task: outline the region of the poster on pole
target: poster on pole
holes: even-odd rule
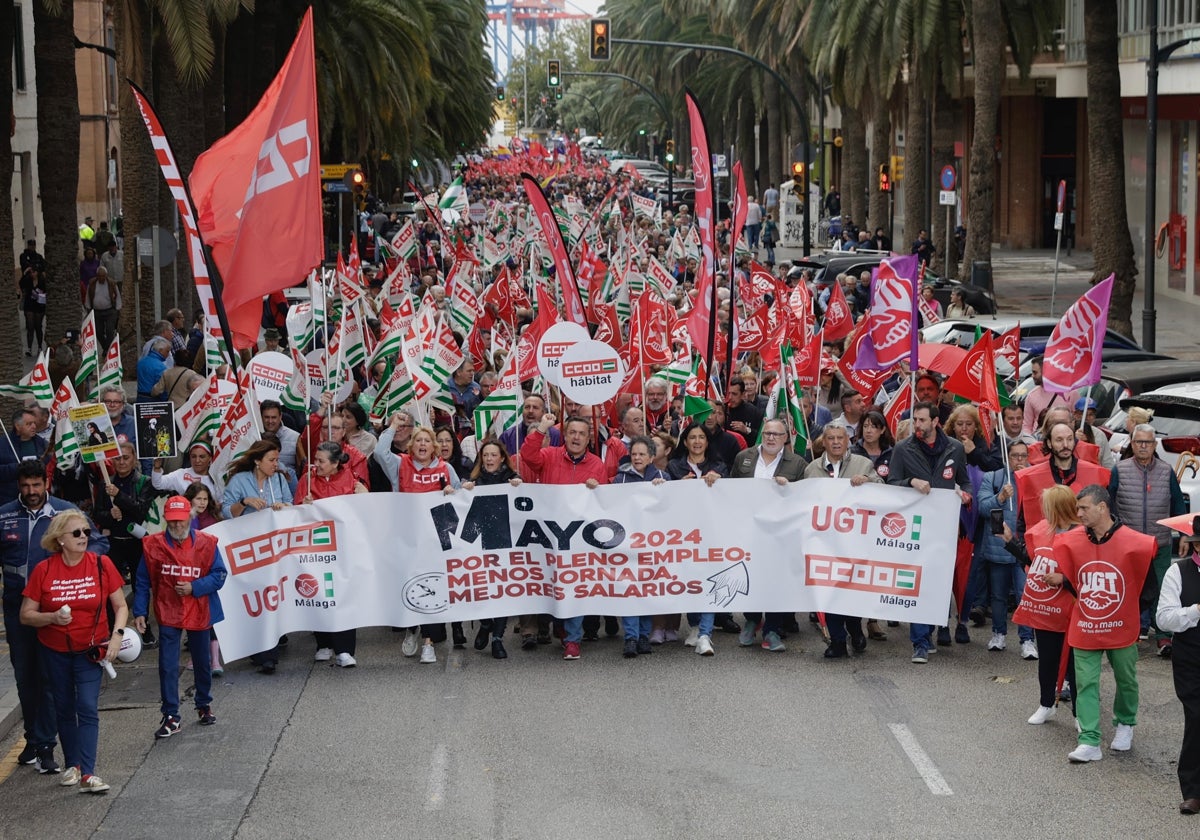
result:
[[[85,463],[95,463],[108,460],[118,456],[120,452],[113,425],[105,407],[100,404],[86,404],[68,409],[68,417],[80,447],[80,452]]]
[[[138,403],[134,405],[135,424],[137,440],[136,448],[138,459],[163,459],[175,457],[177,453],[175,433],[174,406],[170,401],[157,403]]]

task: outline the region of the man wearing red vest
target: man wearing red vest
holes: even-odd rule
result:
[[[1098,484],[1107,487],[1110,481],[1110,471],[1092,462],[1081,460],[1076,456],[1077,443],[1073,429],[1068,423],[1059,423],[1050,428],[1048,439],[1052,456],[1049,460],[1016,472],[1017,494],[1020,504],[1017,528],[1018,537],[1024,537],[1025,530],[1042,519],[1041,496],[1045,489],[1055,484],[1067,486],[1077,493],[1084,487],[1091,484]]]
[[[1051,407],[1047,412],[1043,429],[1047,430],[1043,440],[1030,444],[1029,449],[1030,465],[1040,464],[1050,459],[1051,455],[1048,430],[1058,423],[1065,423],[1075,429],[1074,417],[1068,405]],[[1103,465],[1104,457],[1099,446],[1080,439],[1080,432],[1076,432],[1077,443],[1075,449],[1075,454],[1080,460]]]
[[[1077,748],[1067,756],[1071,762],[1082,763],[1101,760],[1099,684],[1102,658],[1107,654],[1116,685],[1112,717],[1116,730],[1110,746],[1114,751],[1128,751],[1132,747],[1133,728],[1136,724],[1139,698],[1136,670],[1138,634],[1142,604],[1155,605],[1159,587],[1151,565],[1158,548],[1154,537],[1137,532],[1112,518],[1107,487],[1091,483],[1078,492],[1077,511],[1084,528],[1066,532],[1055,541],[1055,556],[1066,582],[1077,595],[1067,633],[1067,643],[1075,652],[1076,698],[1077,719],[1080,730]]]
[[[191,502],[179,495],[167,499],[164,511],[167,531],[143,538],[143,561],[138,567],[134,599],[135,629],[143,634],[151,595],[160,625],[159,667],[162,721],[154,737],[164,740],[179,731],[179,667],[181,634],[187,631],[195,681],[195,705],[200,725],[207,726],[217,722],[211,710],[211,627],[224,617],[218,593],[226,578],[226,571],[214,537],[191,528]]]

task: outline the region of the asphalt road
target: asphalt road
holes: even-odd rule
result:
[[[113,787],[107,796],[82,795],[15,763],[20,727],[0,746],[1,837],[195,838],[478,838],[909,837],[1184,836],[1200,826],[1175,811],[1179,796],[1173,768],[1183,725],[1167,662],[1154,657],[1144,642],[1140,666],[1141,716],[1132,751],[1079,767],[1067,763],[1076,736],[1068,708],[1041,728],[1024,723],[1037,704],[1036,667],[1015,652],[988,653],[986,628],[974,631],[975,643],[941,650],[925,667],[908,663],[907,627],[890,628],[890,638],[851,660],[824,661],[822,641],[807,624],[783,654],[738,648],[735,635],[717,633],[715,658],[700,658],[679,643],[627,662],[614,638],[585,644],[581,662],[562,662],[556,645],[522,653],[514,641],[504,663],[467,648],[426,667],[399,654],[401,636],[379,628],[361,631],[357,669],[343,670],[313,662],[309,634],[295,634],[276,676],[260,676],[243,661],[232,666],[214,690],[217,726],[200,729],[187,709],[181,733],[160,743],[151,736],[158,723],[156,652],[148,652],[104,689],[98,771]],[[1106,666],[1101,701],[1112,703],[1111,677]]]

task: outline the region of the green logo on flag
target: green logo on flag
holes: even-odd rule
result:
[[[333,583],[333,572],[327,572],[323,574],[324,580],[324,595],[328,598],[333,598],[335,595]]]
[[[922,518],[920,515],[914,515],[912,519],[912,529],[910,537],[911,540],[919,541],[921,532]]]
[[[327,546],[332,544],[332,531],[329,525],[314,527],[311,532],[311,544],[314,546]]]
[[[915,590],[916,582],[916,574],[914,570],[908,569],[901,569],[896,571],[895,580],[895,587],[901,589]]]

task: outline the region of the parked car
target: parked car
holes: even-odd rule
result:
[[[1129,435],[1126,426],[1129,408],[1137,406],[1151,410],[1153,414],[1150,423],[1157,433],[1157,455],[1174,468],[1192,512],[1200,514],[1200,418],[1200,380],[1166,386],[1152,391],[1121,399],[1119,409],[1103,424],[1110,435],[1110,448],[1118,458],[1127,445]]]
[[[950,343],[965,348],[973,345],[976,325],[990,330],[997,338],[1019,324],[1021,328],[1020,347],[1023,352],[1036,355],[1043,353],[1054,328],[1058,323],[1058,319],[1043,317],[1015,316],[993,317],[964,320],[944,320],[923,329],[923,336],[926,343]],[[1108,328],[1103,347],[1143,350],[1135,341]]]
[[[1124,348],[1102,347],[1102,364],[1122,363],[1161,360],[1173,360],[1173,357],[1142,350],[1135,350]],[[1014,399],[1021,400],[1033,388],[1032,373],[1032,363],[1035,355],[1022,352],[1018,378],[1019,384],[1014,394]],[[1006,371],[1000,371],[1001,366],[998,362],[997,370],[1006,376]]]
[[[1097,402],[1096,415],[1097,421],[1105,421],[1116,412],[1125,398],[1154,391],[1172,385],[1200,380],[1200,361],[1169,359],[1165,360],[1126,362],[1114,362],[1101,365],[1101,382],[1074,393],[1073,400],[1085,394]],[[1031,378],[1018,385],[1018,392],[1026,393],[1034,387]]]
[[[890,256],[889,252],[871,251],[843,252],[833,251],[796,260],[792,264],[815,269],[814,279],[818,285],[825,285],[839,274],[848,274],[857,278],[862,271],[869,271],[877,267],[882,260]],[[933,285],[936,299],[942,303],[943,309],[949,304],[951,292],[956,289],[962,289],[968,303],[982,314],[991,314],[995,308],[994,300],[990,292],[955,280],[938,278],[927,273],[925,279],[926,284]],[[931,342],[927,334],[926,342]]]

